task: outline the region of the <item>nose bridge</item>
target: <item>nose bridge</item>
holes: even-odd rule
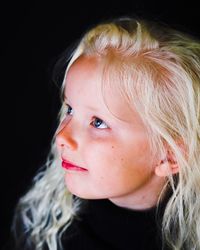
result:
[[[56,136],[58,143],[61,147],[65,146],[69,147],[73,149],[77,148],[78,144],[77,137],[77,131],[78,131],[74,122],[71,119],[71,121],[65,124],[61,125],[61,129],[58,132]]]

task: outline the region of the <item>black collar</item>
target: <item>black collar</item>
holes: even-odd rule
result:
[[[160,218],[156,212],[156,207],[146,210],[132,210],[120,207],[116,205],[107,199],[93,200],[87,200],[81,199],[83,207],[80,213],[80,217],[82,217],[87,225],[96,236],[102,241],[106,243],[111,246],[110,249],[122,249],[126,250],[130,249],[143,250],[148,250],[152,249],[154,250],[161,249],[160,224]]]

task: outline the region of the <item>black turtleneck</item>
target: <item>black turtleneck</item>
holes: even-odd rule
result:
[[[63,236],[63,245],[65,250],[158,250],[162,250],[161,239],[161,234],[160,223],[156,212],[156,208],[152,208],[147,210],[132,210],[120,207],[116,205],[107,199],[93,200],[85,200],[81,199],[83,206],[79,213],[79,218],[74,217],[73,222],[65,232]]]

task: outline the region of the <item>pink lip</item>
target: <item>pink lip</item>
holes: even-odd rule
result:
[[[87,169],[74,165],[71,163],[65,160],[62,161],[62,166],[64,169],[78,171],[89,171]]]

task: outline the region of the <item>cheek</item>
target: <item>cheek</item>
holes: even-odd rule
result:
[[[149,162],[151,158],[151,153],[150,146],[146,133],[138,131],[134,135],[127,136],[126,140],[126,144],[123,145],[126,147],[124,147],[126,151],[130,158],[132,157],[134,159],[139,163]]]
[[[120,149],[120,148],[116,142],[110,139],[106,138],[98,139],[96,138],[95,140],[89,143],[84,144],[87,145],[83,150],[84,159],[87,164],[91,165],[95,164],[96,168],[101,168],[99,169],[106,168],[111,167],[109,166],[115,162],[119,161],[118,156],[121,150]]]
[[[102,145],[103,146],[99,145],[98,146],[94,147],[96,146],[91,147],[91,149],[84,153],[86,154],[87,160],[98,163],[99,162],[109,163],[110,162],[116,161],[118,157],[117,156],[119,152],[119,150],[116,150],[114,146]]]
[[[136,181],[147,177],[144,176],[150,176],[153,172],[152,162],[152,158],[150,150],[148,143],[144,142],[142,143],[137,145],[133,144],[126,148],[124,147],[122,152],[118,152],[118,157],[120,166],[123,168],[122,172],[125,178],[127,178],[127,182],[132,179],[132,180]]]
[[[134,172],[137,168],[137,172],[144,171],[144,167],[148,167],[148,170],[150,165],[151,155],[149,145],[145,137],[136,138],[135,136],[131,141],[129,136],[124,142],[123,140],[119,142],[111,138],[106,138],[95,138],[94,140],[90,140],[90,142],[85,143],[85,147],[83,150],[84,161],[92,171],[92,173],[95,168],[96,173],[98,172],[100,176],[103,172],[107,174],[115,172],[115,173],[126,172],[126,168],[130,169],[132,167]]]

